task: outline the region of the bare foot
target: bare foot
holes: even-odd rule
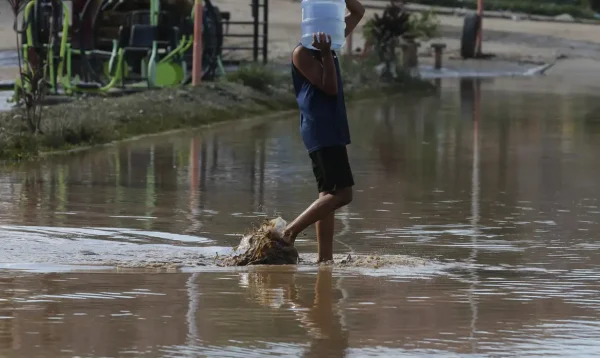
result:
[[[291,234],[290,232],[286,232],[285,234],[284,232],[284,236],[282,239],[287,243],[291,245],[294,245],[296,237]]]
[[[291,245],[294,245],[297,234],[293,234],[291,230],[287,229],[286,229],[283,234],[282,240]]]

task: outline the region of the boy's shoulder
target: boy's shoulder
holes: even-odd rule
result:
[[[293,63],[297,66],[305,66],[312,63],[311,59],[316,57],[316,53],[308,48],[301,45],[296,46],[293,51],[292,56]]]
[[[299,45],[295,47],[292,53],[294,57],[295,56],[309,55],[311,57],[320,58],[321,54],[320,50],[316,50],[305,47],[301,44],[299,44]],[[335,60],[338,58],[336,51],[332,50],[331,51],[332,54]]]
[[[307,53],[311,53],[312,52],[311,49],[310,49],[306,47],[301,44],[298,44],[293,50],[293,54]]]

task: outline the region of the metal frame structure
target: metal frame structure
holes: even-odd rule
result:
[[[262,52],[262,59],[263,63],[267,63],[268,59],[268,24],[269,0],[251,0],[250,7],[251,7],[252,21],[230,21],[228,18],[224,23],[229,29],[229,25],[251,25],[253,28],[253,34],[233,33],[224,32],[224,37],[237,38],[252,38],[253,40],[252,46],[227,46],[223,47],[223,50],[235,51],[244,50],[252,50],[254,63],[259,61],[259,52]],[[261,17],[261,7],[262,9],[262,20]]]

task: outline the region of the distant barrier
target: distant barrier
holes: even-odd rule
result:
[[[226,12],[221,13],[224,29],[224,38],[239,38],[252,39],[252,45],[248,47],[247,43],[236,45],[223,46],[223,50],[233,51],[252,50],[252,58],[254,62],[258,62],[261,53],[263,63],[267,63],[268,59],[268,24],[269,0],[251,0],[250,4],[252,21],[231,21],[231,17],[230,13]],[[234,26],[234,32],[236,27],[241,28],[244,26],[252,26],[252,33],[233,32],[229,32],[230,26]],[[234,60],[224,60],[224,62],[237,62]]]

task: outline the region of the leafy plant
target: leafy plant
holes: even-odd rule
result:
[[[431,10],[430,11],[418,13],[412,13],[409,18],[408,25],[407,33],[409,33],[417,38],[422,38],[420,39],[427,40],[433,38],[439,35],[440,22],[436,14]]]
[[[375,45],[379,44],[383,44],[393,40],[402,35],[409,29],[409,19],[410,15],[403,10],[403,9],[396,1],[392,0],[385,8],[382,15],[374,14],[373,18],[367,21],[364,28],[365,37],[373,41]]]
[[[29,51],[27,59],[23,58],[22,47],[22,43],[20,34],[25,30],[18,30],[18,18],[28,2],[21,0],[7,0],[13,14],[13,29],[15,33],[18,57],[19,77],[17,82],[13,99],[17,105],[22,105],[24,110],[23,120],[29,133],[34,134],[38,134],[42,133],[41,125],[43,108],[42,104],[48,89],[46,78],[48,59],[40,58],[35,51]],[[50,22],[50,33],[54,32],[54,22]],[[50,37],[50,41],[49,48],[53,48],[54,37]],[[54,0],[51,5],[54,6]]]
[[[348,56],[339,56],[339,62],[341,71],[344,77],[344,88],[353,88],[371,82],[378,82],[372,80],[377,79],[377,72],[375,69],[379,62],[377,56],[370,55],[359,59]]]
[[[402,36],[409,28],[409,21],[410,15],[404,11],[402,6],[396,1],[392,0],[385,8],[382,15],[374,14],[374,17],[367,21],[365,28],[365,36],[369,42],[373,44],[380,62],[384,64],[384,69],[382,72],[382,77],[388,79],[392,78],[393,68],[397,64],[396,53],[396,48],[398,44],[398,37]]]

